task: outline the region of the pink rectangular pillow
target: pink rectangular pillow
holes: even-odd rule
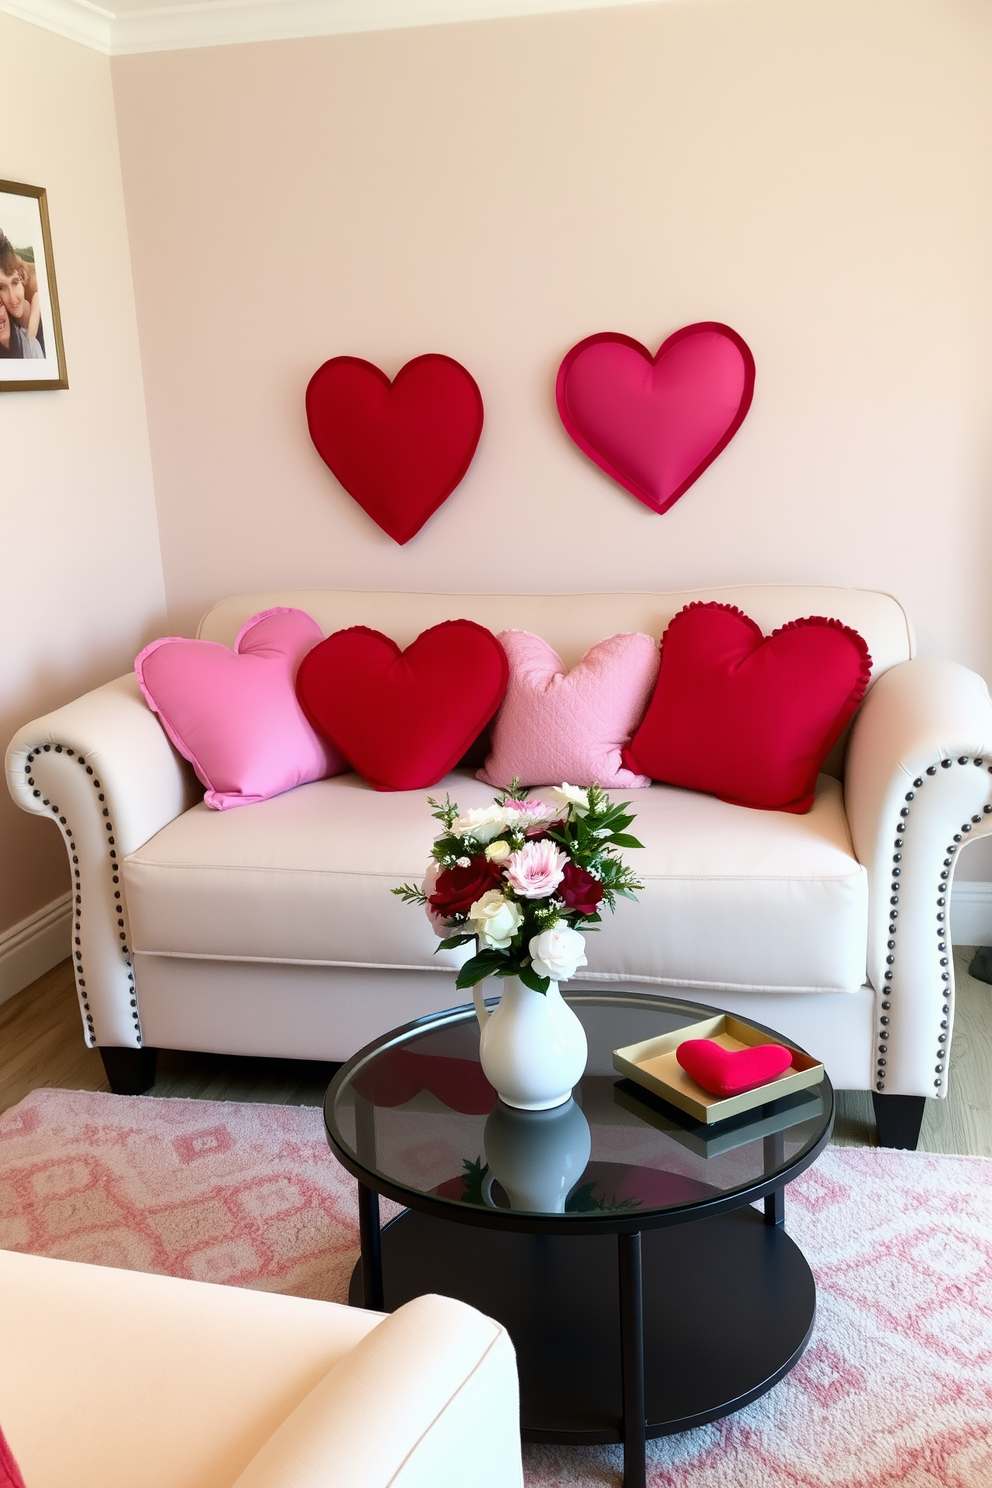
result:
[[[492,726],[492,750],[477,778],[495,786],[504,787],[516,776],[523,787],[566,782],[584,787],[596,783],[607,789],[643,788],[651,784],[650,777],[623,768],[621,752],[642,720],[658,676],[660,647],[650,636],[637,633],[619,634],[595,644],[567,674],[559,656],[543,639],[526,631],[508,630],[498,635],[509,662],[509,682],[505,698]]]
[[[348,762],[313,730],[296,699],[295,676],[303,657],[324,638],[314,619],[300,610],[280,606],[251,617],[238,633],[233,650],[219,643],[172,637],[151,642],[136,658],[135,669],[142,692],[174,746],[191,764],[206,789],[205,803],[216,810],[262,801],[299,785],[349,770]]]

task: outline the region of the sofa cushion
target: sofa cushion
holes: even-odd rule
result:
[[[440,952],[423,910],[404,904],[388,890],[402,882],[422,880],[435,828],[426,796],[450,794],[464,809],[491,802],[492,789],[459,771],[431,792],[379,793],[350,772],[232,812],[216,813],[199,804],[169,824],[125,860],[124,875],[132,944],[138,952],[168,956],[424,970],[460,964],[470,948]],[[754,811],[689,791],[657,785],[635,793],[635,831],[647,849],[628,854],[646,886],[637,903],[624,901],[588,941],[583,981],[635,981],[718,990],[724,988],[802,991],[854,991],[864,982],[867,929],[867,877],[852,854],[839,783],[823,775],[809,815]]]

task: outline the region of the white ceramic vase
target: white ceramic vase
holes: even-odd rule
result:
[[[498,979],[501,995],[499,1005],[491,1012],[484,1006],[482,982],[473,988],[473,999],[480,1027],[480,1061],[484,1073],[505,1104],[521,1110],[543,1111],[566,1103],[584,1071],[588,1053],[586,1037],[581,1022],[561,996],[557,983],[551,982],[545,994],[524,986],[516,976]]]

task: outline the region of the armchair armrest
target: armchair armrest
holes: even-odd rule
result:
[[[189,768],[169,742],[158,721],[142,698],[136,678],[131,674],[112,681],[18,730],[5,756],[8,785],[15,802],[26,811],[54,820],[63,834],[72,876],[73,963],[87,1044],[111,1046],[142,1046],[131,964],[130,939],[120,871],[121,860],[194,803],[202,792]]]
[[[461,1302],[433,1294],[412,1300],[369,1332],[290,1414],[238,1478],[233,1488],[323,1488],[332,1483],[359,1485],[363,1488],[461,1488],[469,1479],[475,1488],[522,1488],[517,1371],[512,1345],[504,1328]]]
[[[845,764],[845,803],[854,852],[869,874],[868,977],[876,991],[875,1091],[888,1094],[945,1096],[953,1014],[953,963],[949,933],[950,884],[961,846],[992,831],[992,705],[984,679],[957,663],[917,658],[884,672],[869,693],[854,722]]]

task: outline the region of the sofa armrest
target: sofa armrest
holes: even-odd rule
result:
[[[889,1094],[945,1096],[953,1014],[953,963],[949,933],[950,884],[961,846],[992,831],[992,705],[984,679],[957,663],[918,658],[896,666],[882,675],[869,693],[854,722],[845,764],[845,803],[854,852],[869,874],[868,977],[876,991],[877,1029],[874,1090]]]
[[[87,1044],[140,1047],[141,1040],[131,965],[130,940],[120,872],[120,861],[195,802],[202,793],[190,769],[170,744],[154,713],[146,705],[133,673],[115,680],[26,725],[13,737],[5,760],[10,794],[22,809],[54,820],[62,832],[70,862],[73,918],[73,961]]]
[[[522,1488],[517,1370],[512,1345],[504,1328],[461,1302],[431,1294],[416,1298],[385,1319],[334,1368],[289,1415],[237,1479],[234,1488],[324,1488],[331,1483],[380,1488],[459,1488],[470,1481],[473,1488]]]

